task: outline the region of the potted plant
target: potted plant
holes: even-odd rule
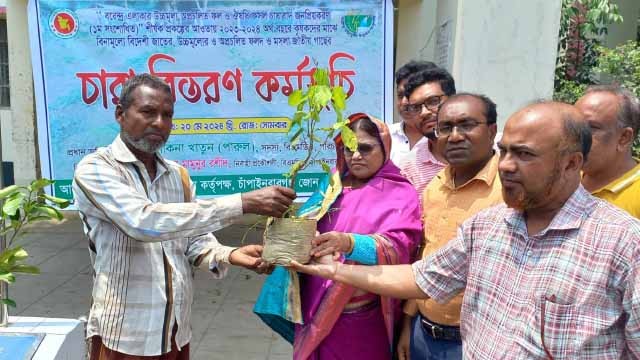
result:
[[[25,186],[11,185],[0,190],[0,200],[2,204],[0,211],[0,235],[2,239],[0,246],[0,326],[6,326],[8,318],[7,306],[16,307],[15,301],[9,298],[7,292],[7,285],[15,282],[15,273],[39,274],[39,269],[26,263],[28,254],[23,247],[19,245],[19,241],[27,232],[28,225],[42,220],[62,220],[63,216],[58,208],[63,209],[69,205],[69,201],[48,195],[42,191],[44,187],[51,185],[53,181],[46,179],[38,179]]]
[[[357,147],[357,141],[354,133],[348,126],[348,121],[343,118],[347,97],[341,86],[332,86],[327,69],[316,68],[312,75],[312,84],[306,89],[295,90],[289,95],[288,100],[289,105],[296,108],[288,135],[290,144],[294,146],[303,140],[308,144],[304,158],[294,163],[285,175],[289,180],[289,187],[294,189],[298,173],[306,168],[314,161],[317,153],[315,146],[332,140],[335,133],[340,132],[345,146],[355,151]],[[315,234],[317,220],[300,217],[295,217],[293,206],[283,218],[268,218],[264,235],[264,245],[263,258],[270,263],[287,265],[292,259],[303,264],[308,262],[311,248],[311,240]],[[320,127],[321,113],[333,110],[335,117],[330,127]],[[321,162],[322,170],[330,175],[331,169],[328,164]]]

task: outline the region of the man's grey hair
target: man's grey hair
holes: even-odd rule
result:
[[[633,135],[636,137],[640,128],[640,100],[631,91],[621,86],[613,84],[609,85],[594,85],[587,88],[585,94],[603,92],[612,94],[618,97],[619,101],[618,106],[617,121],[620,128],[630,127],[633,131]]]
[[[141,86],[146,86],[164,92],[173,98],[171,88],[163,79],[147,73],[141,73],[130,78],[123,84],[119,99],[119,104],[123,111],[127,110],[133,100],[133,93],[135,89]]]

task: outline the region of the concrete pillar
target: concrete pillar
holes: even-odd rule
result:
[[[12,132],[13,145],[16,149],[14,163],[14,176],[17,184],[26,184],[38,176],[40,172],[37,148],[36,119],[34,105],[33,80],[29,44],[27,14],[27,0],[6,0],[7,16],[7,27],[9,55],[9,71],[11,106]]]
[[[458,91],[477,92],[485,94],[496,102],[498,110],[498,124],[501,129],[507,118],[517,109],[534,100],[542,98],[551,98],[553,91],[553,85],[561,5],[561,0],[517,0],[513,1],[495,0],[457,0],[457,4],[448,0],[438,0],[438,24],[448,19],[453,19],[455,28],[452,33],[454,40],[450,50],[453,58],[451,69]]]

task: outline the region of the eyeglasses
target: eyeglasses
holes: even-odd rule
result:
[[[402,110],[407,113],[412,115],[416,115],[422,112],[423,106],[428,110],[433,112],[437,111],[439,107],[443,101],[443,98],[447,95],[437,95],[435,96],[431,96],[421,103],[415,104],[407,104],[402,106]]]
[[[370,154],[379,144],[358,143],[357,149],[356,151],[362,156],[366,156]],[[354,152],[349,149],[349,148],[345,146],[344,148],[344,152],[345,156],[349,157],[353,156]]]
[[[484,124],[488,124],[485,122],[479,122],[469,120],[471,121],[465,121],[457,124],[445,123],[438,123],[435,129],[435,135],[438,137],[445,137],[450,136],[453,132],[456,128],[459,134],[464,134],[468,133],[472,131],[478,126]]]

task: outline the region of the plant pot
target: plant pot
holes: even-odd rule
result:
[[[264,244],[264,248],[262,256],[264,260],[272,264],[287,265],[293,260],[301,264],[307,264],[310,260],[310,253],[312,246],[311,240],[315,237],[317,220],[306,219],[302,218],[270,218],[266,226],[263,237]]]

